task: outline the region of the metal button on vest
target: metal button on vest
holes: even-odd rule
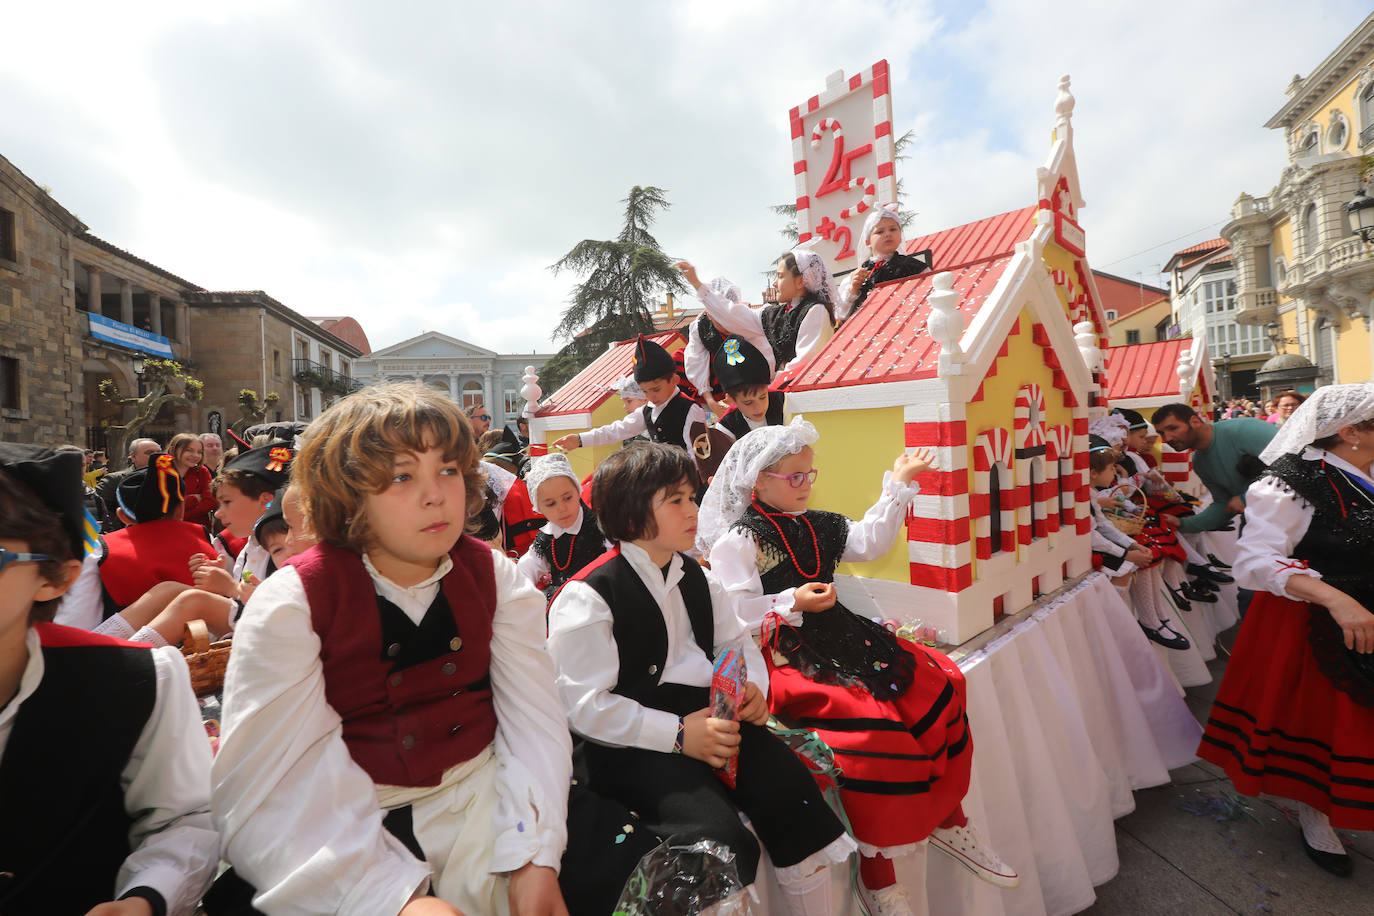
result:
[[[458,734],[462,727],[460,723],[459,725],[454,725],[449,731],[450,737]]]
[[[449,644],[452,651],[460,651],[464,643],[461,638],[456,636],[451,639]]]
[[[388,682],[391,687],[399,687],[403,680],[403,676],[399,673],[391,675]]]
[[[386,648],[386,653],[389,658],[397,658],[401,650],[399,643],[392,643]]]
[[[649,675],[656,675],[658,672],[658,666],[655,664],[651,664],[648,669]]]
[[[450,676],[454,674],[456,670],[456,665],[451,662],[447,662],[441,666],[441,673],[446,676]]]
[[[412,749],[415,744],[415,740],[413,736],[408,734],[403,737],[401,742],[403,749],[408,750]]]

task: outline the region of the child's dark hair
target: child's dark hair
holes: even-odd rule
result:
[[[592,485],[592,503],[596,508],[597,520],[605,536],[616,541],[632,541],[656,537],[657,531],[654,522],[654,501],[660,492],[686,483],[695,490],[698,485],[696,469],[687,452],[678,447],[660,443],[651,443],[637,447],[616,451],[597,467]]]
[[[750,383],[741,385],[726,389],[725,393],[733,399],[737,401],[739,397],[758,393],[761,389],[765,396],[768,390],[768,383]]]
[[[833,304],[825,302],[821,296],[807,288],[802,297],[801,304],[818,303],[824,307],[833,326],[835,320]],[[778,260],[792,275],[800,277],[801,271],[797,264],[795,254],[790,251],[783,254]]]
[[[255,530],[254,534],[260,545],[269,537],[277,535],[286,535],[290,529],[284,518],[276,517],[265,521]]]
[[[249,471],[239,468],[231,468],[222,472],[216,480],[213,492],[218,495],[220,487],[227,484],[233,487],[249,499],[256,499],[265,493],[270,494],[275,492],[277,486],[263,478]]]
[[[38,563],[40,576],[51,584],[60,584],[66,581],[62,565],[73,558],[70,536],[58,515],[44,504],[29,488],[4,471],[0,471],[0,539],[18,541],[27,544],[28,552],[46,554],[54,559]],[[34,603],[29,613],[29,625],[51,621],[56,611],[59,599],[54,599]]]
[[[1090,451],[1090,467],[1092,472],[1099,472],[1119,462],[1119,456],[1115,449],[1105,448]]]

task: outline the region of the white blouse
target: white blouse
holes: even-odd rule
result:
[[[1276,477],[1264,476],[1251,484],[1247,491],[1244,523],[1232,572],[1239,586],[1257,591],[1266,591],[1295,600],[1300,600],[1287,591],[1287,582],[1295,573],[1321,579],[1320,573],[1308,567],[1305,561],[1292,558],[1293,550],[1304,537],[1315,514],[1313,508]],[[1321,460],[1374,484],[1368,469],[1360,469],[1332,453],[1309,446],[1302,455],[1304,460]]]
[[[732,527],[712,546],[709,554],[712,570],[735,604],[735,610],[753,632],[757,632],[769,611],[778,613],[794,626],[801,622],[801,612],[793,611],[794,593],[792,589],[772,595],[764,594],[757,563],[757,543],[750,532]],[[880,497],[860,521],[850,523],[844,551],[841,557],[842,562],[862,562],[877,559],[890,549],[905,518],[907,507],[919,492],[919,485],[914,482],[904,485],[893,481],[891,472],[885,472]]]
[[[118,871],[111,899],[117,899],[135,887],[151,887],[164,898],[169,916],[190,916],[213,879],[219,862],[219,839],[210,815],[210,749],[184,659],[176,648],[151,649],[156,679],[155,704],[120,778],[124,793],[124,809],[133,821],[128,839],[132,850]],[[0,756],[2,760],[18,710],[40,685],[45,670],[40,638],[32,628],[26,635],[28,658],[16,697],[0,710]],[[34,791],[62,791],[64,787],[34,785]]]
[[[546,575],[550,575],[550,570],[545,559],[530,548],[519,559],[516,564],[518,572],[531,583],[536,584]],[[564,534],[579,535],[585,516],[585,509],[580,508],[577,517],[573,524],[567,528],[561,528],[550,521],[539,530],[556,539]],[[603,538],[602,543],[604,549],[610,549],[611,543]]]
[[[697,287],[696,294],[705,307],[708,315],[721,328],[722,336],[734,335],[744,339],[761,352],[768,365],[770,378],[775,371],[775,357],[771,346],[763,332],[758,313],[747,305],[735,303],[723,297],[708,285]],[[709,391],[712,355],[701,341],[697,323],[693,321],[690,326],[688,342],[684,351],[684,368],[689,381],[702,393]]]
[[[613,617],[609,606],[592,587],[576,579],[565,586],[549,610],[549,651],[557,671],[558,690],[573,731],[597,743],[617,747],[636,747],[667,753],[672,751],[676,737],[678,717],[668,712],[647,708],[636,701],[611,692],[618,678],[619,654],[612,630]],[[666,575],[637,544],[621,542],[621,551],[655,600],[657,611],[663,615],[669,643],[660,682],[697,687],[710,686],[713,664],[696,643],[678,585],[683,575],[681,554],[674,554]],[[712,602],[715,657],[730,647],[742,652],[749,678],[767,696],[768,682],[763,659],[712,570],[705,570]]]
[[[225,688],[222,739],[213,767],[215,821],[223,838],[224,854],[270,902],[276,914],[348,913],[360,916],[396,912],[426,883],[431,871],[382,826],[377,787],[351,757],[342,737],[341,719],[326,699],[320,648],[303,585],[294,567],[278,570],[255,591],[238,623]],[[552,665],[544,646],[544,599],[505,556],[493,550],[497,602],[491,642],[490,678],[498,727],[494,743],[501,797],[518,803],[501,805],[491,827],[491,859],[473,865],[493,873],[511,872],[529,863],[558,869],[566,843],[567,795],[571,777],[571,742],[554,686]],[[398,605],[412,621],[422,619],[451,564],[447,557],[432,577],[409,589],[383,578],[366,562],[377,592]]]
[[[592,447],[625,440],[647,432],[643,408],[628,413],[624,418],[580,434],[580,442],[583,447]],[[686,416],[682,432],[682,442],[692,443],[691,428],[693,424],[699,422],[706,426],[709,422],[708,414],[700,405],[693,403]],[[649,405],[652,417],[655,421],[663,410],[673,399],[669,399],[661,405]]]
[[[764,333],[760,311],[742,303],[735,303],[720,296],[704,285],[696,290],[708,313],[723,331],[746,338],[763,352],[776,372],[787,367],[775,365],[775,355]],[[787,366],[798,366],[811,358],[832,337],[834,329],[829,314],[822,304],[815,303],[804,317],[798,331],[795,356]],[[762,338],[767,349],[757,343],[755,338]],[[802,300],[798,298],[791,303],[797,307]]]

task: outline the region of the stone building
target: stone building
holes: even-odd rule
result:
[[[1288,158],[1275,187],[1264,196],[1240,195],[1221,234],[1234,251],[1236,274],[1236,322],[1263,328],[1270,341],[1316,365],[1316,384],[1367,381],[1374,366],[1374,340],[1370,326],[1374,316],[1374,246],[1351,233],[1343,207],[1367,180],[1361,158],[1374,153],[1374,17],[1372,13],[1306,77],[1295,77],[1286,90],[1288,99],[1265,126],[1284,131]]]
[[[200,378],[206,383],[201,406],[208,428],[228,427],[245,416],[239,405],[240,390],[252,389],[260,400],[275,392],[279,397],[262,419],[268,421],[311,420],[337,398],[361,386],[353,379],[354,363],[363,350],[261,291],[203,292],[188,293],[193,337],[200,341],[194,355]]]
[[[537,371],[553,354],[501,354],[436,331],[430,331],[373,352],[366,358],[355,360],[354,376],[365,385],[387,381],[417,381],[445,392],[464,407],[485,404],[491,413],[493,427],[514,422],[524,404],[519,394],[525,366],[534,366]]]

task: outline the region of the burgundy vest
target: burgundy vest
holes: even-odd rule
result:
[[[376,783],[412,787],[438,785],[444,771],[479,754],[495,738],[496,722],[488,676],[496,599],[492,552],[490,546],[465,535],[450,553],[454,568],[440,581],[460,636],[456,648],[427,661],[397,671],[385,652],[375,586],[358,553],[322,543],[291,560],[306,590],[314,629],[320,637],[326,699],[342,719],[343,737],[352,757]]]
[[[191,587],[194,583],[188,564],[191,556],[198,553],[213,557],[215,553],[203,528],[193,523],[169,518],[132,525],[105,535],[106,554],[100,565],[99,570],[103,586],[119,609],[126,608],[153,586],[164,581],[176,581]]]

